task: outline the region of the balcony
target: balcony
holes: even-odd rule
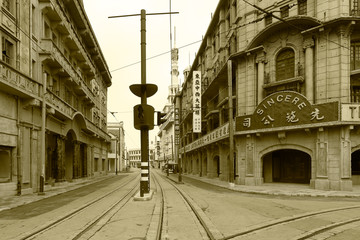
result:
[[[68,119],[72,120],[74,116],[78,111],[65,102],[60,98],[52,92],[48,91],[45,97],[47,105],[52,108],[56,110],[55,111],[54,115],[58,118],[62,120],[64,120]],[[97,137],[103,138],[104,139],[109,142],[110,142],[110,137],[108,134],[85,117],[85,125],[84,125],[82,130]],[[85,115],[85,113],[82,114]]]
[[[84,96],[84,100],[87,100],[85,101],[89,103],[87,104],[95,105],[95,98],[94,94],[88,86],[88,85],[81,81],[80,83],[73,88],[75,93],[80,96]]]
[[[65,38],[64,42],[71,46],[79,50],[79,53],[86,63],[86,67],[90,69],[89,73],[90,72],[95,73],[95,68],[93,63],[87,52],[84,48],[83,45],[79,39],[80,39],[71,25],[67,17],[63,13],[62,7],[54,1],[50,0],[43,0],[39,2],[41,2],[42,10],[43,14],[47,16],[51,20],[53,21],[52,25],[56,25],[56,27],[63,35],[69,35]]]
[[[33,80],[29,77],[21,73],[5,63],[1,62],[0,65],[0,86],[2,90],[24,98],[40,98],[40,84]]]
[[[69,62],[64,56],[59,49],[53,42],[51,39],[42,39],[40,44],[43,51],[39,53],[42,58],[42,62],[46,64],[55,69],[59,69],[64,75],[70,76],[69,81],[74,85],[74,91],[80,96],[85,96],[90,99],[95,104],[95,97],[93,93],[89,88],[84,82],[84,81],[80,75],[73,67]]]
[[[42,39],[40,43],[40,44],[42,51],[40,52],[40,56],[42,57],[41,61],[53,68],[62,68],[78,85],[81,80],[80,76],[78,74],[56,45],[55,45],[51,39]]]
[[[103,139],[105,139],[105,141],[110,142],[111,139],[109,135],[104,131],[97,126],[92,122],[86,118],[86,122],[87,132],[91,132],[94,136],[99,137]]]
[[[55,115],[58,118],[62,120],[68,119],[72,119],[72,117],[75,113],[77,111],[59,97],[55,94],[50,91],[48,91],[45,97],[47,105],[48,105],[56,110]]]

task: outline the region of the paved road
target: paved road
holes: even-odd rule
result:
[[[326,197],[322,193],[311,198],[311,194],[301,197],[292,193],[293,189],[289,190],[289,194],[280,195],[266,194],[252,194],[247,191],[240,192],[235,189],[230,190],[224,187],[224,183],[217,180],[202,179],[192,176],[183,176],[184,184],[178,184],[195,202],[211,221],[216,228],[225,237],[253,227],[284,219],[297,215],[359,204],[359,198],[353,197]],[[0,239],[14,239],[10,236],[18,236],[21,232],[26,232],[47,221],[52,221],[62,214],[82,205],[101,195],[108,190],[117,186],[125,178],[129,175],[137,176],[140,172],[136,171],[131,173],[111,176],[102,181],[81,187],[71,191],[8,210],[0,211]],[[159,196],[156,192],[151,200],[144,202],[130,201],[128,207],[123,209],[110,220],[108,225],[104,226],[92,239],[138,239],[145,238],[150,224],[155,218],[152,213]],[[282,232],[283,239],[299,231],[299,226],[295,224]],[[357,232],[358,223],[352,226],[346,226],[342,234],[352,235]],[[183,221],[180,217],[176,217],[176,224],[180,231],[186,231],[188,222]],[[316,220],[307,220],[306,224],[309,228],[317,224]],[[168,201],[173,198],[171,187],[167,187]],[[182,239],[177,236],[167,236],[171,239]],[[177,175],[169,175],[173,179],[177,179]],[[175,203],[168,202],[168,207]],[[167,175],[158,171],[162,176]],[[286,188],[281,190],[286,193]],[[311,190],[306,189],[309,193]]]

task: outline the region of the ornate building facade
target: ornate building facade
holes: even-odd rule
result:
[[[180,151],[184,172],[215,178],[244,185],[257,185],[280,182],[308,184],[311,188],[326,190],[352,190],[352,186],[360,184],[360,102],[359,98],[360,48],[360,6],[358,0],[336,1],[298,0],[269,1],[253,0],[246,1],[230,0],[220,0],[216,9],[190,71],[189,77],[185,81],[180,95],[181,115],[180,128],[181,142]],[[194,75],[198,70],[201,74],[201,133],[194,133],[192,119],[197,109],[193,105],[193,93]]]
[[[0,62],[0,123],[0,193],[3,195],[45,191],[47,187],[80,178],[87,178],[107,173],[107,151],[110,140],[106,127],[107,111],[107,89],[111,84],[111,76],[101,50],[86,14],[81,0],[58,1],[54,0],[33,0],[29,1],[11,0],[2,0],[1,5],[1,23],[0,27],[2,54]]]
[[[166,113],[165,119],[167,121],[160,125],[158,135],[160,139],[159,144],[160,150],[158,153],[158,160],[159,162],[158,167],[162,167],[167,161],[176,161],[174,156],[175,152],[175,143],[174,126],[175,128],[174,121],[174,99],[176,94],[179,90],[179,80],[178,75],[179,77],[178,64],[179,51],[175,45],[171,52],[171,84],[168,88],[168,92],[167,101],[163,109],[163,113]]]

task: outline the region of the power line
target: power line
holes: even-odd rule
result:
[[[141,61],[137,61],[137,62],[132,63],[116,69],[110,71],[110,72],[114,72],[131,66],[141,63]],[[148,60],[158,57],[159,57],[166,54],[171,53],[171,51],[167,51],[150,57],[148,58],[145,59]],[[198,43],[202,41],[203,40],[198,40],[182,46],[177,49],[181,49],[192,45]]]
[[[270,15],[279,20],[290,26],[295,28],[298,30],[302,31],[307,30],[302,28],[301,28],[296,25],[290,23],[284,19],[275,15],[271,12],[265,10],[261,8],[256,5],[252,4],[245,0],[242,0],[246,3],[268,15]],[[222,32],[220,32],[220,34],[228,32],[232,30],[235,30],[248,25],[256,23],[262,21],[265,17],[265,16],[258,19],[256,19],[250,22],[246,23],[243,24]],[[137,61],[137,62],[132,63],[118,68],[110,71],[110,72],[114,72],[134,65],[141,63],[141,61]],[[166,54],[171,53],[171,51],[168,51],[161,53],[148,58],[145,60],[149,60]],[[329,39],[325,39],[328,41],[346,49],[350,50],[350,48],[334,41]],[[203,39],[190,43],[182,46],[177,49],[179,49],[184,48],[203,41]],[[291,7],[293,7],[298,4],[292,4]],[[324,38],[320,36],[319,36],[319,38]]]
[[[261,8],[260,7],[245,0],[242,0],[247,4],[248,4],[262,12],[268,15],[270,15],[279,20],[292,27],[296,28],[298,30],[302,31],[307,30],[302,28],[290,23],[284,19],[273,14],[273,12],[266,11],[265,9]],[[350,48],[341,44],[338,43],[329,39],[325,39],[328,41],[346,49],[350,50]],[[319,38],[322,38],[320,35]]]

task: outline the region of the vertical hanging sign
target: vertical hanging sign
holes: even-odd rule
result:
[[[193,132],[196,133],[201,133],[201,72],[199,71],[193,71]]]
[[[175,119],[174,123],[175,123],[174,127],[175,135],[175,145],[179,145],[180,143],[180,128],[179,124],[180,119],[179,114],[179,108],[175,108],[174,115],[175,115]]]

